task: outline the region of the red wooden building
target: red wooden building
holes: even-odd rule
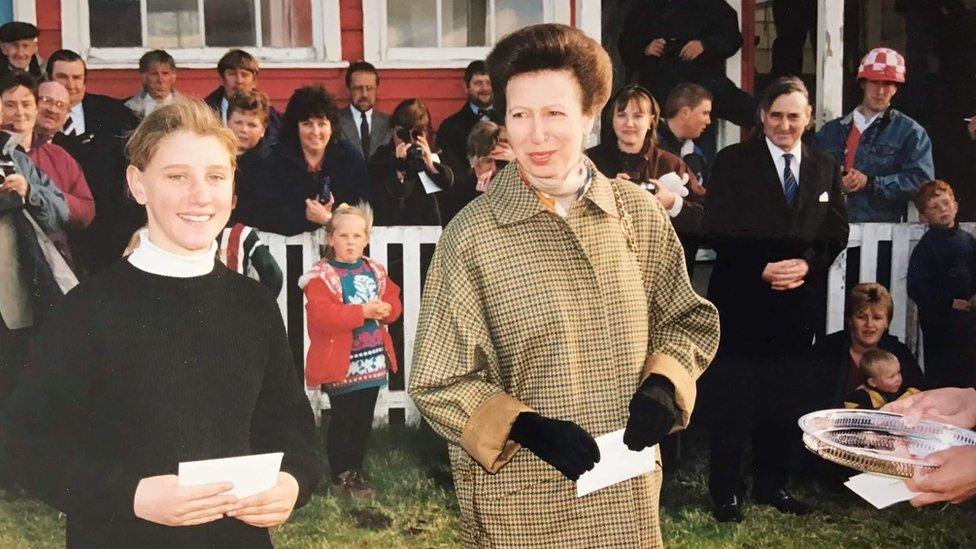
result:
[[[389,113],[400,100],[418,96],[426,101],[436,122],[457,110],[464,99],[462,70],[471,60],[484,58],[497,38],[517,27],[539,22],[559,22],[579,26],[599,39],[601,0],[33,0],[14,0],[14,19],[36,22],[40,30],[40,53],[43,58],[60,47],[76,50],[88,61],[88,90],[120,98],[130,97],[141,86],[136,67],[141,53],[156,48],[166,49],[176,58],[179,70],[177,86],[182,92],[203,97],[217,86],[216,60],[229,48],[240,46],[257,55],[262,67],[257,84],[282,109],[293,89],[310,82],[322,82],[344,105],[347,94],[342,77],[350,61],[366,59],[380,68],[379,109]]]

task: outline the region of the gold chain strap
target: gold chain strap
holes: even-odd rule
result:
[[[636,235],[633,225],[633,220],[630,214],[624,207],[622,197],[616,181],[612,179],[609,180],[613,192],[615,203],[621,222],[622,229],[629,249],[633,255],[636,265],[642,281],[646,287],[647,280],[638,253],[636,241]]]

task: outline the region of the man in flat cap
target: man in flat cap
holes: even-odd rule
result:
[[[28,72],[37,79],[41,77],[42,73],[40,60],[37,55],[38,47],[37,41],[39,33],[38,28],[32,24],[18,21],[13,21],[0,26],[0,51],[3,55],[0,59],[0,79],[13,70],[23,70]]]

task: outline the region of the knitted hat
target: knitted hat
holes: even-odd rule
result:
[[[887,81],[899,83],[904,83],[906,70],[904,57],[894,50],[889,48],[880,47],[871,50],[862,60],[859,67],[857,78],[875,81]]]
[[[25,39],[37,38],[39,34],[38,28],[34,25],[29,23],[17,21],[12,21],[0,26],[0,42],[12,42]]]

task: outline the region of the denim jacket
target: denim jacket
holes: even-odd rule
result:
[[[862,134],[854,162],[854,167],[869,177],[868,187],[859,192],[847,195],[847,208],[850,222],[899,222],[906,217],[906,206],[923,183],[934,178],[934,168],[931,142],[924,128],[907,116],[891,107],[876,119]],[[828,122],[816,134],[818,148],[831,155],[843,166],[845,155],[847,138],[853,123],[853,112],[847,116]]]

